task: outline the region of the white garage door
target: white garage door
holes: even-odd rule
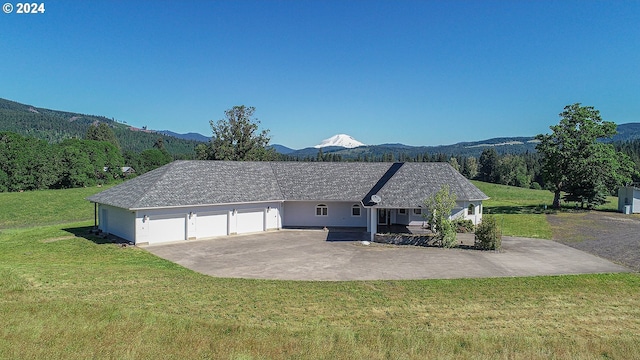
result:
[[[217,213],[203,213],[197,215],[196,234],[196,238],[206,238],[210,237],[227,235],[227,216],[228,218],[227,212],[219,212]]]
[[[264,214],[263,210],[259,209],[253,209],[249,210],[238,211],[237,216],[237,233],[239,234],[244,233],[264,231]]]
[[[186,215],[184,216],[175,215],[170,217],[168,216],[165,217],[153,216],[149,219],[149,243],[153,244],[165,242],[185,240],[186,228]]]

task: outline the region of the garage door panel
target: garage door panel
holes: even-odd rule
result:
[[[257,232],[264,231],[264,214],[263,210],[245,210],[243,211],[238,211],[237,216],[237,233],[242,233]]]
[[[205,238],[210,237],[227,235],[228,217],[227,212],[219,212],[215,213],[210,213],[198,214],[197,218],[196,231],[196,238]]]
[[[180,216],[178,217],[152,217],[149,221],[149,234],[150,236],[149,243],[155,243],[175,241],[185,240],[186,228],[186,216]]]

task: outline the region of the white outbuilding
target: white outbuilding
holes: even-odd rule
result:
[[[618,190],[618,210],[623,213],[627,214],[640,213],[640,184],[633,184],[633,185],[622,187]]]

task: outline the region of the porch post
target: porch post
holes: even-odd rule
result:
[[[369,215],[370,215],[370,225],[371,223],[370,230],[370,241],[374,241],[375,235],[377,231],[377,208],[376,208],[371,207]]]

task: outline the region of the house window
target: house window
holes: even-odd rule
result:
[[[470,204],[467,210],[468,215],[475,215],[475,208],[474,204]]]
[[[316,216],[328,216],[328,208],[326,204],[318,204],[316,207]]]
[[[406,215],[406,209],[399,209],[398,212],[400,215]]]
[[[357,217],[361,216],[361,209],[359,205],[358,204],[354,204],[352,207],[352,216]]]
[[[417,208],[419,209],[413,209],[413,213],[416,215],[421,215],[421,209]]]

